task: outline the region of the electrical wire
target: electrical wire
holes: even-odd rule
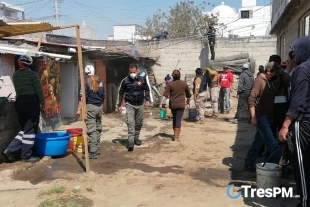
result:
[[[40,6],[33,8],[32,6],[33,9],[29,12],[27,12],[27,15],[31,14],[35,12],[38,12],[38,10],[43,10],[48,4],[49,6],[49,2],[43,2],[45,3],[38,5]]]

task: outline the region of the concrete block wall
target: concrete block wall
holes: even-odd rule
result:
[[[5,104],[0,104],[0,152],[3,152],[5,149],[14,138],[20,130],[20,126],[18,120],[14,105],[14,103],[7,103]],[[4,162],[4,159],[2,153],[0,153],[0,163]]]
[[[195,69],[198,67],[204,67],[208,64],[210,56],[208,47],[205,47],[205,42],[200,39],[180,39],[178,40],[168,40],[159,42],[152,45],[148,44],[138,45],[137,48],[139,52],[147,56],[157,59],[157,63],[153,67],[154,72],[157,84],[163,82],[166,75],[171,74],[174,69],[180,69],[183,81],[186,74],[194,74]],[[276,37],[268,37],[256,38],[258,37],[251,39],[245,38],[241,40],[218,40],[215,46],[216,57],[221,57],[245,53],[249,53],[250,57],[255,59],[256,63],[256,71],[259,65],[265,65],[272,54],[276,54]]]

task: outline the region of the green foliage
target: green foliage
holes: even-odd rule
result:
[[[45,192],[42,192],[38,195],[41,196],[46,195],[59,194],[64,193],[66,190],[67,189],[63,186],[57,186],[55,187],[54,187],[49,190]]]
[[[152,17],[148,17],[145,24],[145,28],[140,31],[143,36],[153,36],[158,33],[167,30],[169,33],[168,38],[181,38],[193,36],[201,35],[205,34],[209,23],[216,22],[216,18],[209,17],[203,13],[206,7],[211,5],[205,1],[198,5],[195,5],[194,1],[185,0],[175,4],[174,7],[170,7],[170,9],[168,13],[163,12],[159,9]]]

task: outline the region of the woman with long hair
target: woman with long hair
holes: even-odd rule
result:
[[[100,141],[102,129],[102,124],[101,120],[103,112],[102,111],[102,106],[105,98],[105,94],[104,87],[102,82],[98,76],[94,75],[94,66],[89,65],[84,69],[87,75],[87,79],[85,81],[85,88],[86,104],[87,116],[86,123],[88,139],[89,155],[89,159],[97,159],[97,156],[100,155]],[[76,113],[77,117],[81,117],[80,116],[82,105],[80,100],[78,108]],[[84,160],[85,158],[84,154],[83,156]]]
[[[186,82],[181,80],[180,79],[181,75],[179,70],[174,70],[172,74],[173,80],[172,82],[168,82],[165,89],[162,100],[160,104],[160,108],[162,109],[162,103],[167,99],[165,98],[169,97],[169,108],[171,109],[173,117],[173,123],[174,137],[173,141],[179,141],[179,138],[181,130],[181,124],[182,118],[185,108],[185,99],[187,98],[186,102],[188,105],[190,100],[191,94],[189,88]]]

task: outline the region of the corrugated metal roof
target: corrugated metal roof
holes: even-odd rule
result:
[[[36,33],[47,31],[62,29],[58,26],[52,26],[51,24],[44,22],[22,22],[20,23],[12,23],[2,24],[3,25],[2,27],[0,22],[0,37],[5,37],[16,36],[25,34]],[[2,23],[4,23],[3,20]]]

